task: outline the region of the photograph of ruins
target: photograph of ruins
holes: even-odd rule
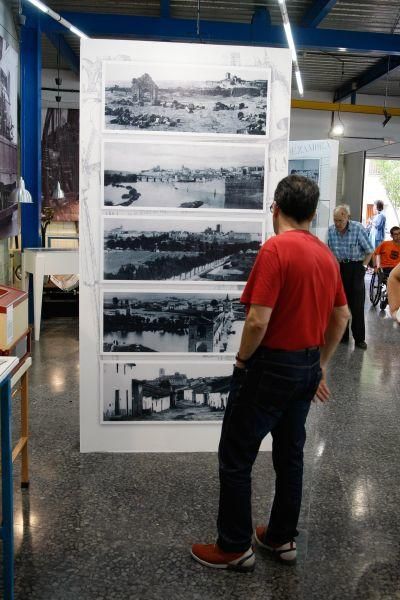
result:
[[[249,135],[266,136],[268,124],[268,94],[269,90],[268,73],[266,69],[256,68],[156,64],[126,63],[106,63],[104,71],[104,106],[105,126],[106,130],[131,130],[165,132],[183,132],[209,134]]]
[[[244,144],[159,142],[155,145],[149,142],[119,142],[112,141],[104,143],[104,182],[103,180],[104,207],[133,208],[211,209],[255,210],[262,211],[264,207],[264,180],[266,153],[265,146],[257,144]]]
[[[241,283],[247,280],[263,240],[263,221],[257,221],[180,219],[178,224],[176,219],[166,218],[159,220],[143,217],[130,217],[123,219],[119,217],[105,217],[104,222],[104,280],[132,281],[151,280],[155,281],[164,280],[179,282],[203,281],[236,282]]]
[[[135,421],[213,421],[222,419],[227,405],[232,369],[231,362],[209,362],[182,362],[179,367],[175,363],[161,362],[154,363],[120,362],[104,362],[102,366],[102,408],[103,422],[121,423]]]
[[[320,166],[320,159],[294,159],[289,161],[289,170],[289,175],[293,174],[297,174],[312,179],[315,183],[319,184]]]
[[[238,349],[245,318],[245,307],[240,302],[240,294],[236,292],[172,292],[164,291],[156,292],[115,291],[103,293],[103,328],[102,349],[103,353],[146,353],[161,352],[166,354],[199,353],[234,353]]]

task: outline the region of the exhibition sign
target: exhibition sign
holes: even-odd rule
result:
[[[81,44],[80,207],[80,257],[81,451],[159,452],[164,451],[215,451],[229,392],[230,377],[245,319],[245,309],[239,298],[263,241],[273,232],[269,209],[277,183],[287,174],[291,73],[290,51],[268,48],[87,39]]]

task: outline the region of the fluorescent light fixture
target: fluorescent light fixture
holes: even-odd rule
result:
[[[287,40],[288,46],[291,51],[292,59],[298,90],[300,95],[303,96],[304,91],[297,56],[296,49],[293,37],[288,14],[286,6],[285,0],[278,0],[279,5],[282,18],[283,25]]]
[[[341,47],[337,49],[341,52],[346,52],[347,50],[347,48],[343,48]]]
[[[43,3],[39,0],[28,0],[30,3],[40,10],[45,13],[47,13],[49,12],[49,8]]]
[[[296,80],[297,84],[298,90],[301,96],[302,96],[304,92],[301,76],[301,74],[299,70],[296,70],[295,73]]]
[[[288,44],[292,54],[292,58],[293,62],[297,62],[297,57],[296,50],[294,42],[290,24],[288,21],[287,23],[283,23],[283,25],[286,35]]]
[[[88,39],[88,36],[77,28],[75,26],[71,25],[70,27],[70,31],[75,34],[81,38],[86,39]]]
[[[73,25],[69,21],[65,19],[59,14],[46,5],[40,0],[28,0],[31,4],[43,12],[68,29],[73,33],[81,38],[87,39],[90,36],[88,36]]]

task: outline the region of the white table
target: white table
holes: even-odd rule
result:
[[[34,338],[37,342],[40,338],[41,312],[42,307],[43,281],[45,275],[70,274],[79,274],[79,253],[77,249],[37,248],[25,248],[22,254],[22,286],[24,291],[28,291],[29,287],[29,273],[33,275],[34,318]]]

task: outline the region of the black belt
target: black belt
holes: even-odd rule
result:
[[[357,263],[363,263],[363,260],[356,260],[346,259],[342,259],[338,261],[340,264]]]
[[[264,346],[257,348],[255,355],[256,354],[260,354],[273,352],[292,353],[306,353],[318,351],[321,348],[318,346],[308,347],[306,348],[294,350],[279,349],[271,348]]]

